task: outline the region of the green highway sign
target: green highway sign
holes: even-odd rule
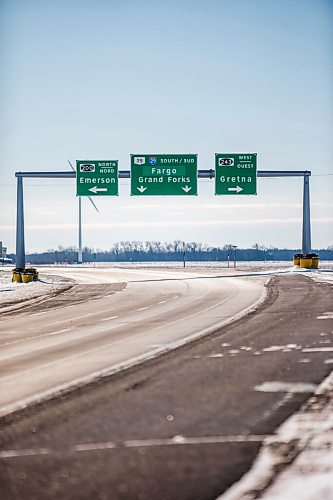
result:
[[[110,196],[108,195],[117,196],[118,194],[118,160],[76,160],[76,184],[77,188],[76,193],[79,196]]]
[[[236,153],[226,154],[216,153],[215,158],[215,195],[257,195],[257,153],[245,154],[234,154]]]
[[[197,154],[172,154],[168,155],[164,154],[131,154],[131,195],[145,196],[154,195],[197,195]]]

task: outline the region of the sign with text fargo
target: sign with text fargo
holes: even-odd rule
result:
[[[184,195],[197,195],[197,154],[149,154],[131,154],[131,195],[169,195],[173,196]]]

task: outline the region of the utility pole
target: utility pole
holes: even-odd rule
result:
[[[239,247],[236,245],[232,245],[232,247],[234,251],[234,268],[236,268],[236,249]]]
[[[186,261],[186,245],[184,241],[183,244],[183,249],[182,247],[183,253],[183,266],[185,269]]]
[[[82,209],[81,196],[78,196],[79,204],[79,217],[78,238],[78,264],[82,264],[83,263],[82,242]],[[97,207],[90,196],[88,198],[93,206],[98,213],[99,211]],[[70,161],[68,159],[68,162],[71,168],[76,175],[76,171]]]

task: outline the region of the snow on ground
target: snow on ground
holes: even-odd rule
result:
[[[293,500],[297,499],[308,500],[333,500],[333,371],[317,389],[312,397],[303,405],[301,409],[284,422],[277,430],[274,435],[266,439],[260,452],[250,471],[221,496],[219,500],[251,500],[259,497],[265,500]],[[275,475],[282,468],[282,472]]]
[[[28,283],[22,283],[12,282],[12,274],[11,269],[5,268],[0,270],[0,311],[5,307],[7,311],[10,306],[14,307],[25,302],[45,296],[55,294],[67,289],[70,285],[70,280],[63,278],[60,276],[50,276],[42,275],[39,280]]]
[[[61,276],[63,267],[59,265],[47,266],[59,271],[59,276],[53,275],[43,274],[43,266],[37,266],[40,273],[40,280],[26,284],[20,283],[12,283],[11,279],[12,275],[12,268],[8,266],[0,267],[0,309],[8,306],[17,302],[19,303],[60,292],[68,288],[70,280]],[[297,267],[291,266],[289,261],[250,261],[248,262],[237,262],[234,269],[234,262],[230,262],[229,268],[226,262],[186,262],[186,269],[196,270],[205,270],[214,272],[242,274],[245,273],[252,275],[257,272],[261,274],[265,274],[303,272],[316,281],[333,283],[333,261],[328,261],[322,262],[319,270],[301,270]],[[96,267],[96,272],[104,268],[140,269],[145,268],[183,269],[183,262],[127,262],[122,263],[102,263],[78,265],[69,265],[65,268],[77,271],[87,267],[92,270]]]

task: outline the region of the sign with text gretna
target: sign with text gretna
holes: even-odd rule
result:
[[[215,195],[257,195],[257,153],[245,154],[238,154],[232,153],[228,154],[216,153],[215,158]]]
[[[118,196],[118,160],[76,160],[76,182],[77,190],[76,194],[79,196]]]
[[[197,154],[149,154],[131,154],[131,195],[170,195],[174,196],[183,195],[197,195]]]

